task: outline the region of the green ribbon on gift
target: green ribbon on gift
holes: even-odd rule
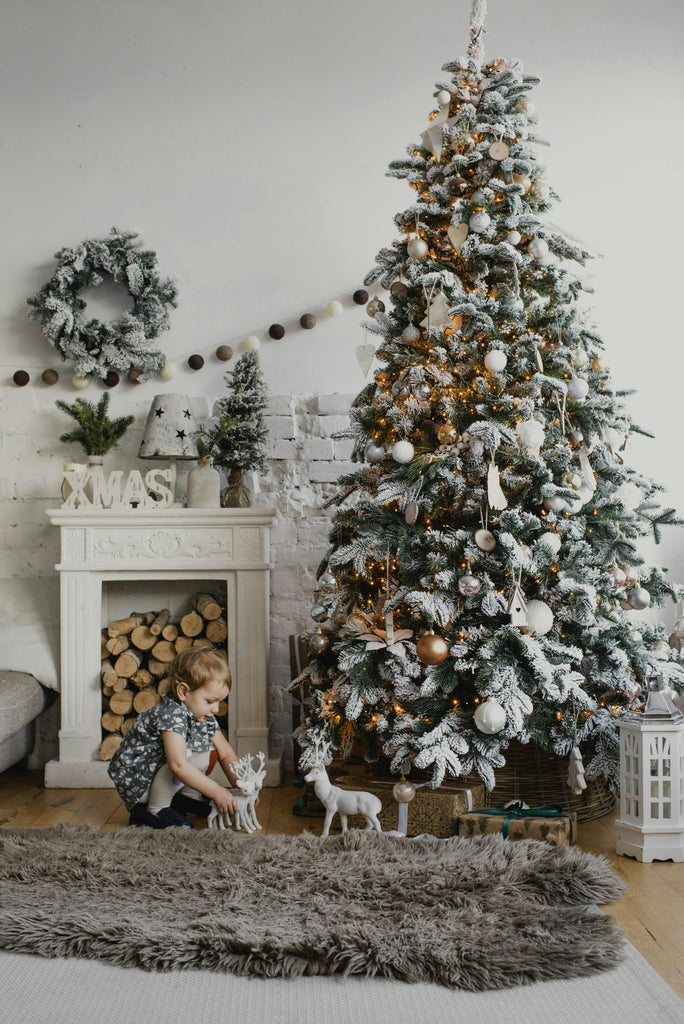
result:
[[[503,809],[486,808],[475,810],[469,813],[504,817],[502,828],[502,836],[507,839],[509,835],[510,820],[533,817],[552,818],[567,817],[570,824],[570,843],[573,843],[573,826],[572,817],[557,806],[524,808],[518,806],[513,806]]]

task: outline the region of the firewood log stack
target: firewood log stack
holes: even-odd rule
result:
[[[198,592],[191,600],[191,610],[176,623],[172,623],[170,610],[133,612],[125,618],[111,622],[102,631],[101,639],[103,712],[101,720],[103,735],[99,756],[101,760],[109,760],[138,714],[154,706],[171,685],[168,675],[172,663],[179,652],[193,646],[214,647],[225,651],[227,634],[225,610],[213,595]],[[227,703],[219,709],[219,716],[227,715]]]

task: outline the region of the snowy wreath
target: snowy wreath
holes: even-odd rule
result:
[[[126,371],[137,369],[139,381],[160,372],[167,360],[153,342],[169,325],[169,309],[176,306],[177,288],[171,280],[162,280],[157,272],[155,252],[136,248],[137,233],[113,228],[108,238],[84,241],[75,248],[63,248],[55,254],[60,263],[52,278],[27,302],[31,307],[29,318],[40,323],[44,334],[65,360],[73,361],[76,374],[85,378],[96,375],[104,379],[110,370]],[[124,286],[134,301],[134,310],[125,312],[117,319],[107,323],[84,316],[86,302],[79,298],[79,291],[86,286],[98,286],[104,281],[104,274],[110,274],[115,282]]]

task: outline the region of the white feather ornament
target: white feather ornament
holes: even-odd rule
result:
[[[579,461],[581,474],[584,486],[593,494],[596,489],[597,485],[596,477],[589,460],[587,450],[585,446],[581,445],[578,450]]]
[[[587,787],[582,756],[579,746],[574,745],[570,755],[569,769],[567,779],[567,783],[573,794],[580,795]]]

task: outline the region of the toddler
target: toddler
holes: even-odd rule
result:
[[[220,702],[226,699],[232,683],[225,653],[214,649],[193,647],[179,653],[171,669],[171,687],[158,704],[138,716],[111,759],[108,771],[130,814],[129,825],[146,825],[158,829],[176,826],[193,828],[191,822],[171,808],[171,800],[184,785],[213,801],[220,813],[234,813],[238,806],[229,790],[210,779],[207,774],[213,754],[234,787],[237,781],[232,766],[238,759],[224,736],[215,717]]]

